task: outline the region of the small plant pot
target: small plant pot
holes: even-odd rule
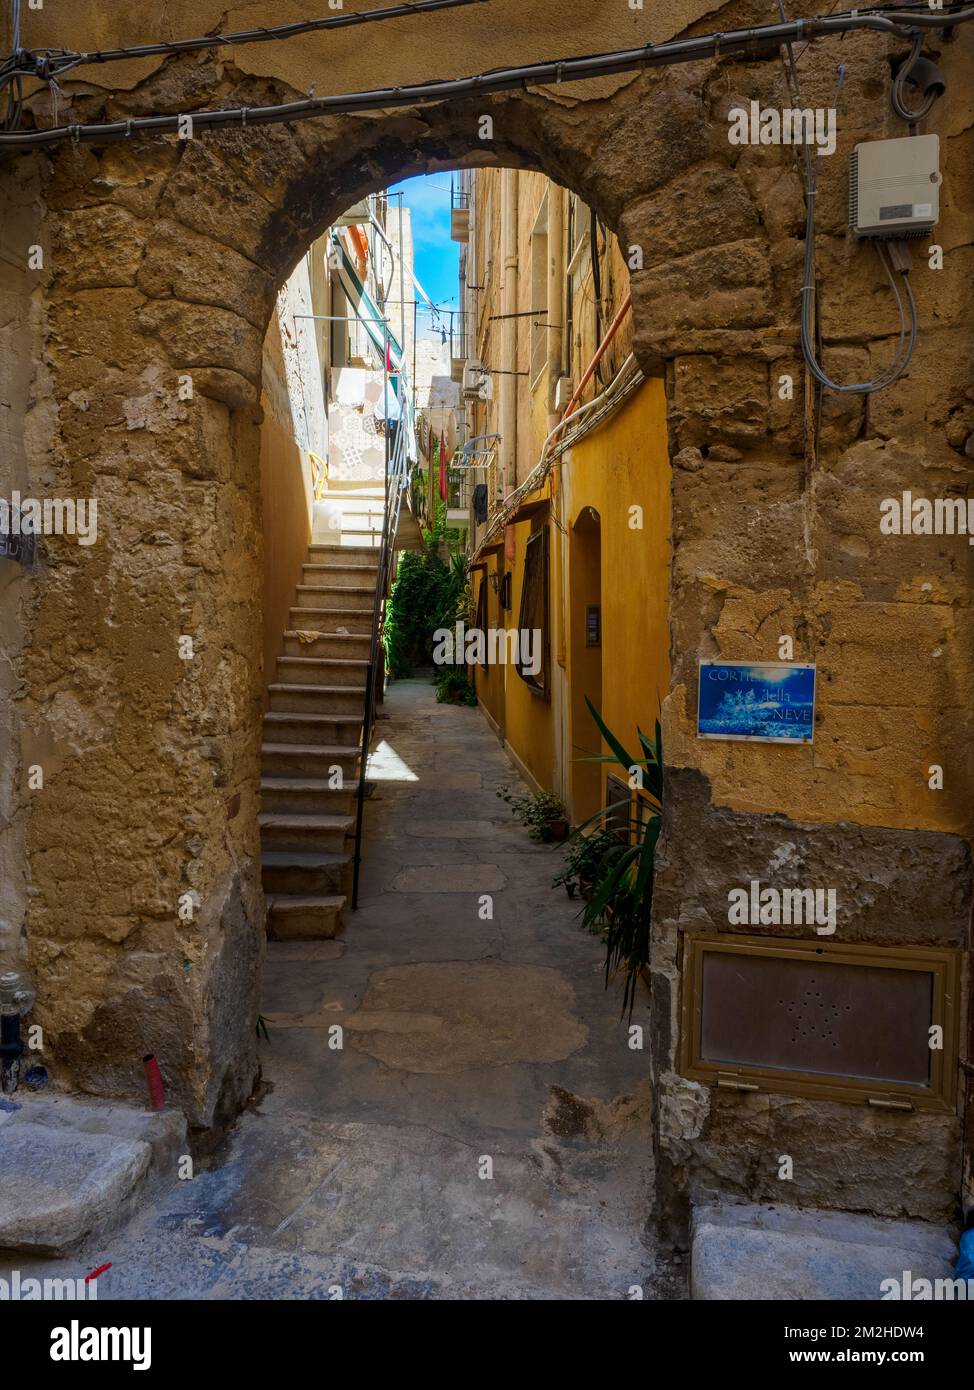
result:
[[[581,877],[579,884],[579,888],[582,898],[586,901],[590,901],[592,897],[594,889],[594,885],[593,881]]]
[[[567,837],[569,829],[569,825],[566,818],[558,818],[547,822],[544,828],[544,835],[546,840],[550,842],[561,842]]]
[[[563,883],[567,894],[570,899],[574,899],[576,891],[578,885],[573,881],[570,880]]]

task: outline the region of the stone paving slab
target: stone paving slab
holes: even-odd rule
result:
[[[886,1220],[865,1215],[771,1207],[757,1204],[700,1206],[693,1212],[691,1242],[691,1298],[701,1300],[879,1300],[890,1290],[889,1279],[902,1286],[905,1272],[916,1278],[951,1279],[956,1248],[951,1232],[925,1223]]]
[[[99,1281],[99,1298],[328,1298],[336,1285],[345,1299],[629,1299],[632,1285],[674,1296],[652,1237],[653,1169],[649,1053],[630,1049],[627,1022],[620,1017],[621,981],[604,990],[602,942],[579,928],[577,905],[550,884],[561,855],[533,842],[490,792],[440,788],[440,774],[468,768],[520,788],[520,780],[477,711],[434,707],[430,683],[410,680],[390,687],[380,736],[416,780],[384,781],[368,801],[360,904],[337,943],[270,943],[262,1005],[270,1035],[259,1042],[264,1085],[219,1152],[110,1238],[91,1238],[64,1274],[113,1263]],[[418,820],[449,819],[469,798],[467,817],[491,823],[490,832],[468,840],[409,833]],[[446,759],[440,735],[453,728],[463,731]],[[477,899],[492,894],[492,917],[481,918]],[[640,998],[633,1021],[648,1023],[645,1000]]]
[[[176,1181],[178,1157],[188,1151],[185,1119],[179,1111],[149,1112],[134,1107],[56,1095],[33,1096],[25,1092],[9,1103],[3,1137],[3,1179],[0,1183],[0,1250],[5,1248],[55,1254],[70,1251],[89,1235],[131,1217],[137,1199]]]

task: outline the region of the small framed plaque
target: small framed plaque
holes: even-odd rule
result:
[[[699,666],[698,709],[698,737],[703,738],[767,742],[809,743],[813,741],[816,667],[814,663],[805,664],[778,662],[754,663],[701,660]]]

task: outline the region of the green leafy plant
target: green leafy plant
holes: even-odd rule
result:
[[[512,811],[527,828],[531,839],[539,841],[563,840],[568,830],[567,813],[563,801],[552,793],[544,792],[528,794],[523,796],[515,794],[508,786],[504,785],[497,788],[496,794],[509,805]]]
[[[585,702],[611,753],[583,760],[619,765],[629,778],[636,769],[641,769],[642,788],[652,813],[642,822],[629,825],[629,834],[620,837],[618,848],[610,849],[603,862],[603,870],[583,913],[583,925],[590,929],[602,927],[606,949],[606,988],[615,970],[626,971],[622,1011],[632,1014],[638,977],[649,959],[650,929],[657,847],[662,826],[663,788],[663,755],[661,726],[657,719],[653,739],[636,729],[643,757],[632,757],[608,727],[587,697]],[[632,805],[627,799],[600,810],[573,833],[577,836],[593,825],[610,830],[614,814],[624,807],[628,816]]]
[[[477,702],[476,691],[467,679],[462,668],[448,667],[441,669],[434,682],[437,702],[475,706]]]
[[[625,841],[617,828],[595,828],[584,834],[573,834],[566,849],[562,871],[552,880],[552,887],[563,885],[571,898],[577,890],[585,894],[599,883],[606,868],[615,853]]]
[[[438,617],[445,605],[455,601],[451,597],[451,571],[430,547],[416,552],[407,551],[402,555],[390,597],[386,606],[383,632],[387,669],[393,677],[407,677],[415,666],[432,663],[433,632],[439,626]]]

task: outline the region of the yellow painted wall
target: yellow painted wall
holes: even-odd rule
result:
[[[562,461],[556,483],[566,495],[552,504],[568,531],[565,537],[550,518],[550,622],[552,698],[546,701],[532,692],[512,666],[477,671],[475,679],[481,704],[529,775],[546,790],[565,791],[576,823],[604,804],[604,767],[580,766],[575,760],[603,749],[583,696],[601,694],[602,716],[631,752],[638,755],[637,724],[651,734],[669,683],[668,595],[670,551],[669,466],[663,382],[645,382],[608,421],[594,430]],[[518,177],[517,349],[515,362],[501,361],[501,323],[489,317],[503,312],[501,248],[502,199],[500,171],[488,170],[477,173],[475,283],[485,286],[478,303],[478,351],[489,366],[518,370],[516,471],[508,486],[522,482],[536,465],[550,428],[547,369],[535,374],[532,367],[532,325],[537,289],[532,287],[532,236],[544,198],[567,200],[569,195],[540,175],[523,171]],[[570,336],[573,381],[577,383],[598,346],[589,212],[581,202],[576,204],[576,248],[570,272],[574,298]],[[490,551],[480,583],[511,568],[513,585],[512,612],[501,613],[495,591],[488,589],[487,626],[517,626],[527,540],[538,517],[516,523],[514,561]],[[589,507],[599,515],[601,549],[600,584],[591,576],[573,575],[571,554],[573,523]],[[628,290],[628,271],[614,236],[607,236],[602,259],[601,337]],[[589,382],[582,398],[590,401],[617,374],[632,347],[632,319],[627,317],[602,361],[602,379]],[[500,376],[494,376],[494,399],[475,408],[472,432],[479,434],[499,429]],[[601,648],[585,647],[585,609],[595,596],[601,603]],[[629,527],[632,507],[642,508],[642,529]],[[584,546],[575,550],[580,569],[591,563]]]
[[[505,715],[505,674],[503,666],[477,666],[472,668],[478,697],[500,735],[504,733]],[[474,615],[476,615],[481,586],[486,586],[487,618],[487,628],[500,625],[499,616],[500,612],[498,595],[492,589],[489,580],[491,573],[499,577],[503,572],[502,562],[495,553],[485,557],[488,569],[475,571],[474,596]]]
[[[545,789],[552,789],[555,784],[555,724],[552,701],[535,693],[519,675],[513,665],[506,665],[504,669],[505,679],[505,737],[511,748],[538,784]],[[507,626],[516,627],[519,617],[525,570],[525,555],[527,542],[532,533],[532,522],[528,520],[515,526],[515,556],[512,568],[512,610],[504,616]]]
[[[670,681],[668,614],[670,547],[670,470],[667,446],[665,398],[663,382],[655,378],[644,383],[620,411],[573,449],[561,473],[565,484],[569,531],[584,507],[593,506],[601,519],[602,599],[602,718],[630,753],[638,754],[637,725],[651,735]],[[569,684],[575,684],[573,653],[579,650],[577,642],[567,643]],[[584,637],[585,612],[570,612],[570,626]],[[572,742],[588,742],[591,729],[573,730]],[[642,529],[630,525],[633,507],[641,508]]]

